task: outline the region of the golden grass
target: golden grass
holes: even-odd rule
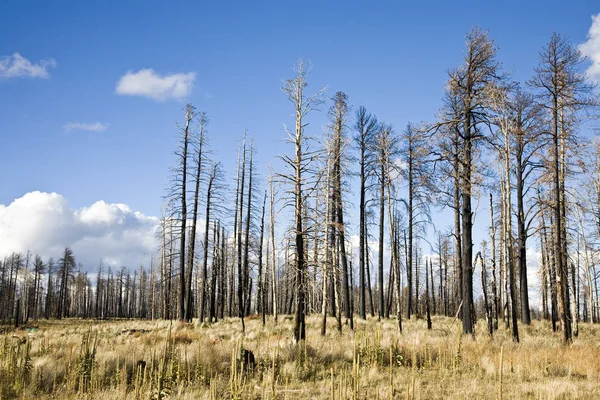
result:
[[[475,338],[460,335],[460,321],[439,317],[433,317],[433,331],[427,331],[424,320],[404,321],[404,334],[397,335],[395,321],[357,320],[354,333],[345,326],[342,334],[338,333],[332,318],[326,337],[320,337],[320,316],[313,316],[307,319],[307,342],[297,347],[292,343],[292,318],[281,317],[277,326],[270,320],[263,329],[260,319],[249,318],[246,322],[247,333],[243,337],[239,320],[229,319],[210,325],[177,324],[166,321],[91,321],[87,320],[41,321],[37,330],[10,331],[0,335],[0,399],[16,398],[105,399],[359,399],[495,399],[600,399],[600,326],[581,324],[579,337],[567,348],[561,347],[559,334],[553,334],[548,322],[536,321],[530,326],[520,326],[521,344],[513,344],[508,330],[501,329],[490,339],[481,325]],[[253,352],[256,364],[251,371],[241,360],[242,348]]]

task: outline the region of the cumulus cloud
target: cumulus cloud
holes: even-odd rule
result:
[[[167,75],[161,75],[157,73],[152,69],[143,69],[137,72],[129,71],[121,77],[116,87],[116,93],[121,95],[142,96],[150,98],[159,101],[163,101],[171,99],[182,99],[188,96],[191,92],[196,76],[196,72],[184,73],[178,73]]]
[[[36,192],[28,193],[7,205],[0,205],[0,258],[14,251],[23,252],[29,250],[46,258],[52,257],[59,258],[65,246],[70,246],[74,252],[77,261],[82,263],[85,271],[93,271],[102,259],[106,265],[137,267],[141,261],[144,254],[148,256],[155,250],[158,243],[155,235],[158,224],[158,219],[134,211],[125,204],[112,204],[101,201],[80,209],[72,209],[67,201],[61,194]]]
[[[109,123],[99,123],[101,122],[91,123],[69,122],[63,126],[64,132],[69,132],[73,130],[78,130],[94,132],[100,132],[105,130],[109,127]]]
[[[56,67],[56,61],[52,59],[42,59],[37,64],[30,61],[16,52],[9,56],[4,56],[0,57],[0,78],[6,78],[6,79],[23,77],[28,78],[47,78],[50,76],[47,68]]]
[[[583,55],[587,57],[591,63],[586,72],[591,79],[600,82],[600,12],[599,14],[592,16],[592,24],[588,32],[586,42],[579,45],[579,49]]]

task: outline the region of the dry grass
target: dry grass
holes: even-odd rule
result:
[[[354,334],[345,327],[342,334],[337,333],[332,318],[326,338],[319,335],[320,318],[316,316],[307,319],[308,342],[298,347],[292,343],[292,319],[283,317],[275,327],[271,321],[263,329],[259,319],[248,318],[246,335],[242,336],[239,322],[233,319],[202,327],[159,321],[112,321],[104,322],[77,320],[40,322],[38,330],[9,331],[0,335],[0,399],[16,398],[105,399],[223,399],[416,399],[488,398],[523,399],[600,399],[600,326],[581,324],[579,336],[569,348],[561,348],[559,335],[552,333],[549,323],[536,321],[529,327],[521,326],[521,344],[512,344],[509,331],[501,329],[491,340],[480,327],[475,339],[460,335],[460,324],[448,318],[434,317],[432,331],[427,331],[424,320],[404,321],[404,335],[397,336],[395,321],[357,320]],[[252,371],[240,361],[242,349],[253,351],[256,363]],[[502,370],[499,362],[502,347]]]

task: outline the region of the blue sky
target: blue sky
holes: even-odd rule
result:
[[[157,217],[174,156],[177,129],[174,122],[182,121],[184,105],[189,102],[208,114],[211,147],[230,174],[234,169],[237,143],[245,128],[257,144],[259,171],[266,176],[266,166],[290,148],[284,141],[283,122],[291,123],[291,108],[281,91],[282,80],[292,76],[291,68],[299,57],[312,61],[314,69],[308,84],[315,90],[327,84],[330,97],[339,89],[346,92],[353,107],[363,106],[400,130],[409,122],[432,121],[439,107],[447,70],[460,63],[465,34],[474,24],[488,30],[499,48],[498,58],[517,80],[524,81],[532,74],[540,50],[554,31],[568,36],[574,45],[585,42],[594,15],[600,13],[600,4],[591,0],[566,3],[560,1],[440,2],[333,2],[325,1],[286,2],[42,1],[0,1],[0,57],[12,57],[16,52],[33,64],[44,62],[48,77],[0,77],[0,169],[2,176],[0,204],[7,205],[31,191],[58,192],[75,211],[99,201],[127,204],[133,211]],[[159,99],[116,93],[118,81],[129,72],[133,74],[148,68],[163,77],[170,74],[192,74],[195,78],[188,95]],[[328,106],[311,118],[310,134],[321,136]],[[80,129],[98,123],[101,131]]]
[[[519,78],[525,79],[531,74],[539,50],[554,30],[570,37],[574,44],[584,42],[593,14],[600,12],[600,5],[586,0],[565,6],[562,2],[412,2],[380,2],[372,7],[362,2],[303,2],[301,8],[290,2],[202,2],[53,2],[3,1],[0,5],[0,56],[18,53],[32,62],[50,58],[56,61],[48,79],[5,79],[0,81],[0,135],[0,164],[3,176],[0,204],[7,204],[30,190],[55,191],[65,195],[75,208],[100,200],[125,203],[146,214],[157,215],[173,155],[176,120],[181,121],[183,105],[188,101],[209,113],[211,144],[229,171],[233,169],[236,142],[245,127],[256,141],[261,163],[266,166],[274,154],[286,152],[281,123],[289,120],[290,109],[280,90],[282,80],[291,76],[291,67],[300,56],[313,62],[312,88],[329,85],[329,95],[340,89],[347,92],[354,107],[363,104],[382,119],[402,128],[408,121],[432,120],[439,106],[446,70],[458,64],[466,33],[474,23],[488,30],[499,46],[499,59]],[[147,98],[114,94],[118,79],[129,70],[136,71],[149,67],[159,74],[196,72],[196,79],[190,96],[181,100],[158,102]],[[64,131],[63,126],[69,122],[110,124],[104,132]],[[312,127],[319,135],[322,121],[317,116]]]

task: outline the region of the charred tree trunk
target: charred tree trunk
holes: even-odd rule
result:
[[[208,184],[205,220],[204,245],[204,253],[202,269],[201,284],[201,289],[199,305],[199,321],[200,323],[204,322],[206,298],[206,282],[208,275],[207,269],[208,265],[209,239],[209,226],[211,207],[211,202],[213,191],[214,182],[217,172],[217,164],[215,164],[212,169]],[[217,243],[213,242],[213,246],[217,247]],[[191,314],[190,319],[191,321]]]
[[[179,321],[185,321],[186,317],[185,312],[186,295],[185,272],[186,231],[187,213],[187,165],[189,138],[189,126],[191,121],[194,116],[194,108],[188,104],[186,111],[186,124],[184,130],[183,147],[181,157],[181,202],[180,237],[179,260]]]
[[[202,171],[202,165],[204,138],[204,131],[207,121],[205,113],[200,113],[200,126],[196,164],[195,185],[192,216],[190,234],[190,239],[188,247],[187,262],[187,275],[186,279],[187,289],[186,287],[187,294],[185,306],[185,316],[187,321],[191,323],[192,317],[192,278],[195,256],[196,233],[196,229],[198,213],[199,196],[201,175]],[[199,320],[202,322],[202,318]],[[206,218],[208,221],[208,216]]]
[[[246,156],[246,138],[244,135],[244,141],[241,162],[241,179],[238,193],[239,197],[238,217],[237,240],[237,250],[238,272],[238,286],[237,290],[238,310],[238,315],[241,321],[242,327],[242,332],[245,333],[244,312],[244,276],[243,269],[242,246],[242,230],[243,210],[245,182]]]
[[[265,189],[264,197],[260,229],[260,233],[258,255],[258,276],[257,291],[258,295],[257,304],[257,308],[261,315],[263,327],[266,323],[265,303],[264,300],[265,296],[264,292],[265,286],[265,279],[263,273],[263,245],[264,237],[265,215],[266,203],[267,197],[267,193]]]

